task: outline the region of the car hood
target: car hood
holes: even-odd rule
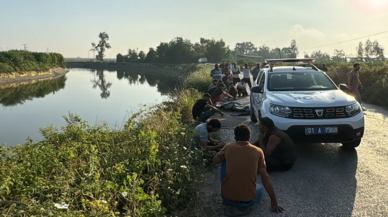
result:
[[[349,105],[356,102],[354,98],[348,95],[340,90],[327,90],[323,91],[275,91],[267,93],[267,97],[272,104],[295,107],[301,106],[302,107],[309,107],[311,106],[316,107],[339,106],[344,106]]]

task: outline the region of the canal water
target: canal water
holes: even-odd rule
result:
[[[130,73],[123,71],[111,71],[84,69],[71,69],[69,73],[64,77],[58,79],[39,82],[33,84],[23,85],[14,88],[0,89],[0,145],[4,143],[8,146],[12,146],[18,144],[23,144],[29,137],[35,141],[39,141],[42,137],[39,128],[44,128],[52,125],[56,127],[60,127],[66,124],[62,116],[71,113],[79,115],[82,119],[87,121],[91,124],[95,124],[106,122],[109,126],[113,128],[122,126],[123,122],[133,113],[138,111],[145,105],[151,105],[159,103],[166,99],[168,92],[172,90],[177,83],[162,76],[148,75],[140,75],[132,72]]]

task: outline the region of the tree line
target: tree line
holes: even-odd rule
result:
[[[10,50],[6,51],[0,52],[0,73],[7,73],[20,72],[35,71],[40,72],[47,71],[51,68],[56,67],[66,68],[64,58],[61,54],[57,53],[53,53],[33,52],[22,50]]]
[[[217,62],[231,62],[237,59],[241,62],[256,61],[262,61],[273,58],[295,58],[299,56],[299,49],[296,40],[291,40],[290,45],[286,47],[279,47],[271,48],[265,44],[257,47],[251,42],[244,42],[236,43],[234,49],[230,49],[222,39],[218,40],[212,39],[200,38],[199,42],[192,42],[181,37],[177,37],[168,42],[162,42],[155,48],[150,47],[147,53],[133,49],[129,49],[127,54],[118,53],[116,57],[118,63],[141,61],[151,63],[168,63],[172,64],[189,63],[196,63],[201,58],[206,58],[208,62],[216,63]],[[357,55],[358,61],[385,61],[384,49],[378,41],[371,42],[368,38],[364,47],[362,41],[357,48]],[[320,50],[316,50],[309,54],[305,53],[304,58],[315,58],[317,62],[330,62],[328,61],[342,62],[346,61],[346,55],[344,51],[335,49],[333,56]],[[92,48],[99,52],[95,59],[102,61],[103,54],[105,50],[111,48],[107,41],[110,37],[105,32],[100,34],[100,41],[98,45],[93,43]]]

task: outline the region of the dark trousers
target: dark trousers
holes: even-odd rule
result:
[[[249,88],[252,88],[251,79],[249,78],[243,78],[244,81],[246,81],[244,82],[248,84]]]
[[[248,95],[247,92],[246,88],[237,88],[239,96],[240,95],[242,94],[243,96],[247,96]]]
[[[241,79],[239,78],[233,78],[233,85],[236,85],[236,83],[240,82]]]
[[[207,118],[208,119],[216,113],[214,110],[211,110],[204,112],[199,116],[199,120],[202,122],[206,122]]]
[[[277,171],[279,172],[286,171],[290,170],[293,166],[293,162],[292,164],[286,164],[281,161],[281,160],[274,158],[270,156],[266,156],[265,159],[266,164],[267,168],[267,172],[273,172]]]

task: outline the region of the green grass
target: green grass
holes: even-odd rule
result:
[[[203,164],[201,152],[190,150],[193,127],[191,120],[191,107],[201,95],[197,90],[183,90],[172,95],[170,101],[151,108],[147,108],[131,117],[122,128],[113,130],[106,125],[90,125],[79,117],[71,114],[65,118],[68,124],[60,129],[49,127],[40,130],[45,138],[40,142],[31,141],[21,146],[15,146],[8,148],[4,146],[0,148],[0,215],[7,216],[118,216],[149,217],[163,216],[167,213],[173,214],[187,207],[197,199],[198,183],[202,180],[203,170]],[[59,209],[54,206],[63,203],[68,204],[68,209]],[[11,201],[18,201],[20,205],[11,205]]]
[[[202,65],[198,65],[196,70],[190,73],[184,81],[183,86],[186,88],[193,88],[198,90],[202,92],[207,92],[208,87],[212,82],[212,78],[210,75],[210,73],[213,68],[214,67]]]

